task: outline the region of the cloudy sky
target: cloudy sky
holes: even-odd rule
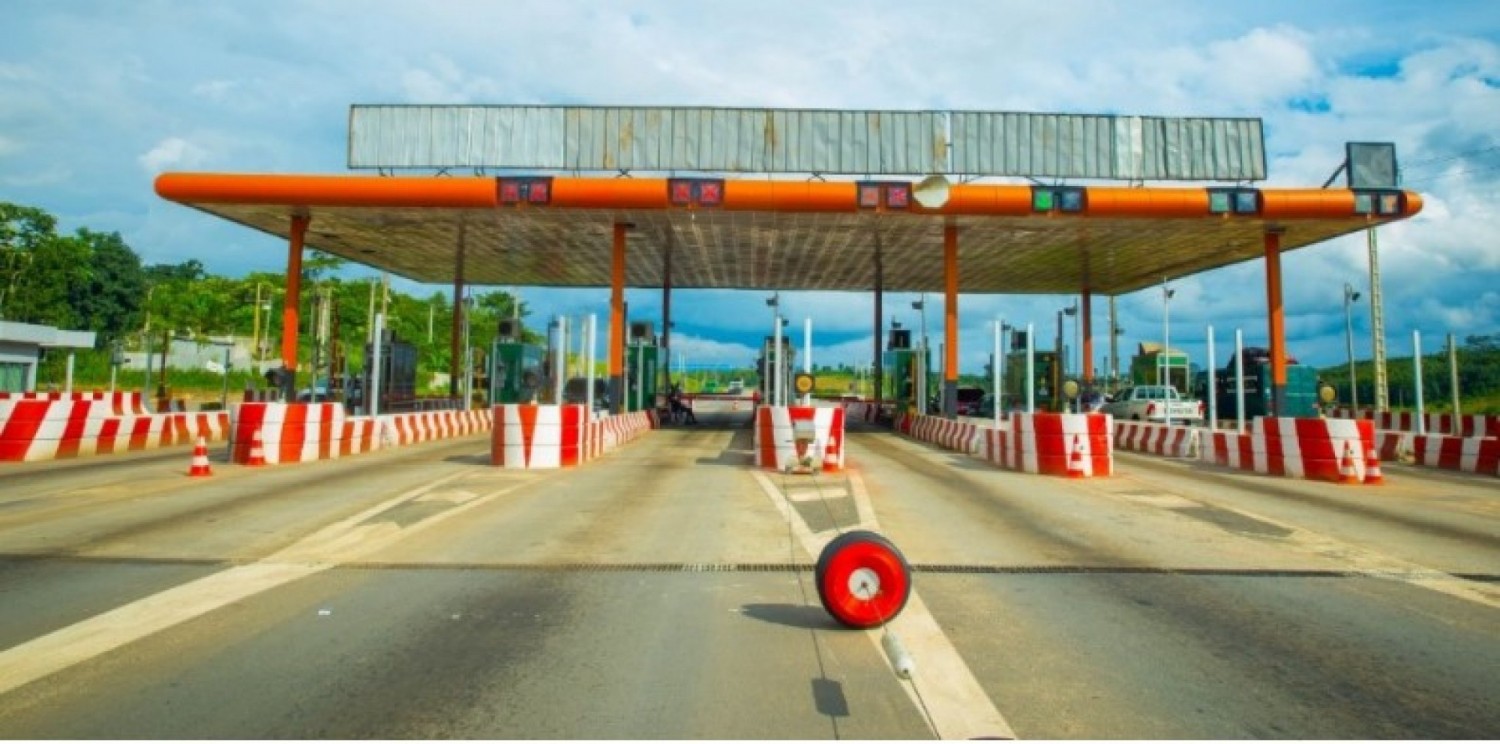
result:
[[[917,109],[1258,117],[1265,123],[1270,185],[1319,186],[1339,166],[1345,141],[1396,142],[1405,186],[1424,194],[1422,215],[1379,232],[1389,354],[1408,355],[1414,329],[1433,350],[1445,334],[1500,333],[1500,4],[1489,2],[982,2],[386,2],[377,0],[216,3],[150,1],[7,0],[0,36],[0,200],[40,207],[58,216],[64,229],[118,230],[148,264],[197,258],[220,275],[284,269],[284,243],[156,198],[151,182],[162,170],[345,173],[347,111],[351,103],[509,103]],[[1369,295],[1364,236],[1353,236],[1287,255],[1284,261],[1289,351],[1303,360],[1327,366],[1344,360],[1343,284]],[[1263,268],[1254,262],[1174,281],[1171,340],[1202,362],[1205,325],[1216,326],[1221,365],[1239,327],[1250,345],[1265,343]],[[760,292],[683,292],[674,297],[675,347],[691,363],[747,363],[770,320]],[[868,362],[873,300],[865,295],[783,294],[787,316],[815,318],[818,361]],[[979,372],[991,347],[990,319],[1034,324],[1045,338],[1069,296],[972,297],[961,300],[961,368]],[[1162,293],[1153,289],[1118,298],[1124,365],[1138,340],[1161,340]],[[522,291],[539,314],[607,313],[607,290]],[[1356,355],[1369,358],[1369,307],[1355,308]],[[891,295],[885,307],[910,327],[919,320],[908,295]],[[660,291],[631,291],[632,313],[655,313]],[[1096,297],[1095,328],[1105,325],[1106,301]],[[941,313],[929,312],[929,329],[937,336]],[[407,291],[452,290],[406,284]]]

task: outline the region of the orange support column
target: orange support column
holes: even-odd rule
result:
[[[1269,317],[1268,344],[1270,348],[1272,375],[1272,416],[1283,416],[1287,414],[1285,394],[1287,380],[1284,317],[1280,260],[1280,230],[1268,230],[1264,236],[1264,246]]]
[[[951,418],[957,415],[958,345],[958,268],[957,264],[958,240],[957,226],[945,225],[944,232],[945,323],[944,373],[942,408],[944,416]]]
[[[624,294],[627,224],[615,223],[613,229],[610,311],[611,310],[609,353],[610,396],[611,413],[623,413],[625,390],[623,373],[624,367],[625,320],[624,313]]]
[[[295,383],[297,366],[298,330],[300,323],[300,288],[302,265],[302,255],[306,232],[311,218],[306,215],[293,215],[291,223],[285,295],[283,306],[282,331],[282,365],[288,373],[283,383],[283,393],[288,401],[294,398],[296,387]]]
[[[1082,293],[1081,311],[1082,355],[1081,363],[1083,379],[1086,387],[1091,387],[1094,379],[1093,355],[1091,290],[1085,287]]]

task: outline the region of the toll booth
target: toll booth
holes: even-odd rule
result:
[[[663,357],[654,332],[654,326],[650,322],[638,321],[629,324],[629,339],[626,347],[625,398],[622,410],[626,412],[649,411],[658,408],[658,393],[662,392],[659,377],[662,370],[661,362]]]
[[[769,402],[774,399],[773,388],[775,383],[778,364],[781,369],[780,373],[789,401],[792,397],[792,377],[795,373],[794,367],[795,349],[790,339],[785,334],[781,338],[781,353],[777,353],[775,347],[775,336],[764,337],[760,356],[757,360],[757,370],[760,378],[758,388],[761,400]]]
[[[492,345],[488,358],[489,368],[487,376],[490,405],[540,402],[549,391],[545,351],[542,347],[525,343],[518,340],[496,340]]]
[[[1133,385],[1155,385],[1162,381],[1174,387],[1181,394],[1187,394],[1191,388],[1190,380],[1191,372],[1187,354],[1177,349],[1163,349],[1162,345],[1152,342],[1141,342],[1138,346],[1138,353],[1131,359],[1130,376]]]
[[[1060,398],[1054,393],[1063,382],[1059,378],[1058,354],[1054,351],[1033,351],[1033,386],[1036,409],[1041,411],[1054,409],[1054,402]],[[1025,407],[1027,396],[1026,380],[1027,358],[1024,351],[1011,351],[1006,357],[1003,385],[1008,409]]]
[[[398,338],[394,330],[383,330],[379,355],[378,398],[381,411],[399,410],[402,406],[410,404],[416,397],[417,351],[414,345]],[[349,395],[349,402],[367,411],[369,407],[365,394],[372,389],[371,381],[372,363],[375,359],[373,345],[365,344],[365,368],[360,378],[360,389],[357,395]]]
[[[1269,350],[1257,347],[1246,347],[1244,369],[1245,419],[1272,415],[1272,373]],[[1294,357],[1289,357],[1286,369],[1287,383],[1284,395],[1288,410],[1274,414],[1287,417],[1314,417],[1318,415],[1318,374],[1316,368],[1300,364]],[[1217,415],[1221,418],[1237,417],[1238,403],[1235,374],[1235,361],[1232,354],[1228,363],[1218,370],[1201,371],[1194,375],[1193,397],[1206,402],[1208,398],[1207,380],[1211,373],[1214,377]]]
[[[935,396],[937,376],[932,373],[930,348],[924,352],[912,347],[911,330],[893,327],[889,332],[886,350],[882,354],[883,377],[882,396],[885,401],[895,403],[902,409],[916,405],[919,365],[925,364],[928,392],[927,401],[937,400]]]

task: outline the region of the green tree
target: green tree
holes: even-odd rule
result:
[[[144,325],[147,333],[153,334],[156,341],[160,343],[160,363],[158,373],[158,395],[166,395],[168,380],[167,362],[174,337],[180,333],[186,335],[193,333],[194,326],[201,326],[200,315],[203,302],[196,296],[193,285],[207,277],[203,265],[198,260],[190,260],[177,265],[157,264],[145,268],[148,287],[146,307],[147,319]]]
[[[30,266],[36,246],[55,237],[55,219],[49,214],[41,210],[0,201],[0,318],[11,317],[25,320],[15,300],[18,282]]]
[[[81,327],[93,330],[98,334],[98,346],[106,349],[109,344],[140,327],[143,299],[146,292],[146,277],[138,256],[121,238],[118,233],[97,233],[84,228],[78,231],[75,239],[86,246],[92,268],[87,284],[79,284],[71,287],[70,302]]]

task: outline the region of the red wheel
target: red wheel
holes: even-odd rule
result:
[[[911,590],[910,567],[898,549],[884,537],[870,531],[853,531],[836,537],[822,551],[815,570],[815,578],[821,602],[827,611],[842,624],[857,629],[876,627],[889,621],[898,615],[907,603]]]

